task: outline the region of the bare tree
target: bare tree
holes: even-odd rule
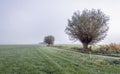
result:
[[[54,36],[50,35],[49,36],[45,36],[44,39],[44,43],[48,44],[48,46],[53,45],[54,44],[54,40],[55,40]]]
[[[88,45],[91,44],[97,43],[99,41],[103,40],[106,36],[107,35],[106,32],[108,31],[109,27],[108,28],[108,23],[107,23],[109,19],[109,17],[104,14],[101,10],[94,10],[96,9],[89,10],[85,9],[85,11],[84,9],[80,15],[80,12],[79,11],[74,13],[71,19],[68,19],[68,25],[65,30],[66,34],[68,34],[71,40],[76,40],[74,41],[78,40],[82,42],[83,46],[84,49],[88,49]]]

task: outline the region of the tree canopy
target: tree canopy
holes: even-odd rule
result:
[[[78,12],[80,11],[74,12],[74,13],[71,19],[68,19],[68,24],[65,30],[66,34],[68,34],[71,40],[80,40],[78,41],[82,42],[83,46],[84,49],[88,49],[88,44],[93,44],[98,42],[102,40],[106,37],[108,29],[109,29],[108,24],[109,17],[105,15],[102,11],[98,9],[98,10],[93,9],[91,10],[86,9],[81,12],[83,13]]]
[[[54,40],[55,40],[54,36],[50,35],[46,36],[44,38],[44,43],[48,44],[48,46],[53,45],[54,44]]]

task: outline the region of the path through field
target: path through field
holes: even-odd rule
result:
[[[119,61],[120,57],[108,56],[100,55],[92,54],[88,54],[92,57],[98,57],[110,59],[118,59]],[[63,49],[62,51],[74,53],[81,54],[79,55],[83,54],[81,55],[86,55],[86,53],[82,53],[77,51],[69,50],[67,50]],[[56,48],[56,50],[60,50],[62,49]]]

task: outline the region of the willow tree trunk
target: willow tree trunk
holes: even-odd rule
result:
[[[81,43],[83,44],[83,48],[87,50],[88,48],[88,44],[86,43]]]

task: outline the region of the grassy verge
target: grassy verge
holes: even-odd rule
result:
[[[92,46],[92,49],[89,51],[83,50],[81,45],[55,45],[54,47],[65,50],[75,51],[76,52],[80,52],[84,53],[89,54],[89,53],[98,55],[111,56],[116,57],[120,57],[120,51],[110,51],[103,48],[99,49],[97,49],[101,46]]]

